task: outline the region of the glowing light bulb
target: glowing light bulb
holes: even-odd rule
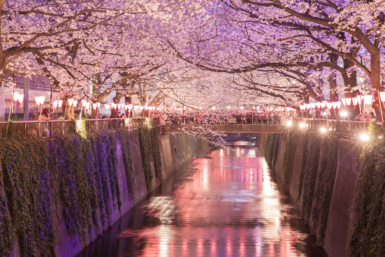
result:
[[[369,135],[365,133],[362,133],[360,136],[360,140],[364,142],[371,140],[370,139]]]
[[[324,127],[323,127],[320,129],[321,133],[326,133],[327,131],[328,130]]]

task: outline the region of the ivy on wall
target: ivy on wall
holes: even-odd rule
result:
[[[265,151],[264,153],[266,161],[270,167],[271,165],[272,167],[272,161],[274,149],[275,140],[276,138],[276,134],[270,133],[268,133],[266,139]]]
[[[304,221],[308,222],[311,210],[317,173],[319,161],[321,139],[317,137],[310,138],[309,148],[302,184],[302,188],[300,206],[302,217]]]
[[[16,238],[20,248],[20,256],[39,256],[41,252],[46,252],[50,255],[55,255],[54,244],[54,238],[52,220],[50,213],[51,200],[50,199],[50,176],[46,164],[46,144],[42,139],[32,138],[28,142],[23,142],[20,137],[15,138],[3,139],[1,145],[2,175],[4,188],[1,189],[2,209],[2,218],[5,222],[3,225],[3,231],[9,233],[2,233],[0,245],[1,252],[1,256],[11,256],[15,243]],[[6,208],[8,204],[8,211]]]
[[[302,146],[301,154],[302,158],[299,174],[298,187],[297,185],[298,198],[297,200],[303,220],[311,225],[313,233],[317,235],[318,244],[322,244],[324,238],[332,195],[337,167],[338,148],[337,145],[338,139],[336,135],[331,134],[327,137],[322,138],[312,132],[307,132],[299,133],[289,132],[287,135],[283,157],[282,170],[284,177],[284,189],[288,191],[291,181],[294,165],[294,158],[297,147]],[[265,155],[267,162],[271,157],[271,165],[275,165],[279,150],[278,143],[281,140],[277,133],[274,138],[271,134],[266,135],[265,151]],[[384,200],[385,198],[385,182],[384,184]],[[385,175],[385,160],[384,162],[384,177]]]
[[[385,253],[384,239],[385,241],[385,232],[383,231],[385,220],[385,206],[384,202],[385,192],[385,162],[383,158],[385,154],[385,145],[382,141],[375,144],[366,146],[363,151],[360,158],[361,162],[360,172],[357,184],[356,195],[353,206],[353,210],[354,218],[352,222],[351,229],[347,243],[348,256],[383,256]]]
[[[300,199],[302,194],[303,182],[305,174],[307,159],[308,155],[309,141],[309,133],[301,133],[300,138],[300,139],[302,146],[302,155],[301,166],[299,174],[299,178],[297,190],[298,194],[297,201],[299,203],[301,199]]]
[[[8,137],[3,139],[0,148],[0,226],[1,230],[0,241],[0,256],[13,256],[16,240],[20,249],[20,256],[55,256],[55,243],[53,219],[55,214],[59,222],[63,216],[66,229],[72,243],[76,244],[79,240],[83,243],[87,243],[91,235],[101,233],[105,227],[111,223],[112,208],[116,205],[120,210],[122,205],[118,177],[118,160],[116,144],[119,139],[126,174],[130,175],[128,179],[129,190],[133,199],[135,181],[127,131],[101,132],[90,135],[85,138],[75,134],[44,139],[37,137],[27,137],[21,136],[11,130]],[[51,199],[60,199],[60,201],[51,202]]]
[[[282,170],[284,179],[283,182],[284,189],[287,193],[289,190],[290,184],[292,176],[294,161],[295,154],[297,143],[297,135],[294,131],[290,131],[287,135],[287,139],[286,140],[284,153],[282,166]]]
[[[271,166],[274,167],[275,167],[277,160],[279,149],[280,142],[282,138],[282,134],[276,134],[275,140],[273,148],[273,153],[271,162]]]
[[[152,162],[154,165],[154,169],[155,175],[159,183],[162,181],[162,167],[161,158],[158,140],[157,133],[156,129],[149,126],[142,125],[138,128],[139,130],[140,146],[144,170],[147,189],[150,192],[152,188],[153,179]]]
[[[313,201],[313,206],[311,214],[312,225],[318,236],[317,240],[319,244],[322,244],[325,234],[330,205],[331,200],[333,191],[334,183],[337,167],[338,148],[337,147],[338,138],[334,135],[329,135],[331,136],[323,138],[321,145],[321,155],[320,159],[318,172],[316,181],[317,181],[314,192]]]
[[[127,177],[127,184],[129,193],[131,200],[135,201],[135,183],[136,185],[134,171],[132,160],[132,157],[130,147],[129,133],[126,129],[122,129],[117,131],[117,133],[121,141],[121,145],[123,162],[125,169]]]

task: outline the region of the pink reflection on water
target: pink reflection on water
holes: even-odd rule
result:
[[[238,256],[242,257],[253,256],[298,256],[303,254],[294,246],[309,236],[300,230],[290,226],[290,220],[299,218],[289,214],[293,206],[282,202],[283,197],[278,190],[276,183],[272,180],[266,163],[258,149],[243,142],[239,142],[232,151],[221,149],[210,152],[209,158],[197,158],[179,177],[180,181],[176,183],[172,192],[162,195],[153,196],[144,207],[145,212],[139,214],[152,222],[149,226],[144,220],[137,229],[126,229],[120,232],[119,238],[129,238],[134,241],[132,248],[140,244],[144,245],[141,249],[136,251],[132,256],[164,256],[170,257],[189,256],[203,257],[208,256]],[[117,256],[131,256],[128,252],[123,252]]]

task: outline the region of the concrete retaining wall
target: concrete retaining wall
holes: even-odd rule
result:
[[[110,191],[111,199],[110,201],[112,213],[111,218],[111,223],[102,228],[101,223],[100,226],[104,231],[109,227],[136,204],[144,198],[149,193],[146,187],[145,177],[140,147],[139,133],[137,130],[129,133],[129,141],[135,179],[135,191],[136,195],[134,200],[131,199],[128,187],[128,173],[127,175],[124,166],[121,147],[121,143],[117,140],[118,175],[122,204],[120,212],[117,204],[113,205],[112,193]],[[180,167],[192,158],[202,154],[209,148],[208,143],[186,134],[180,133],[176,134],[168,134],[158,135],[160,151],[162,160],[162,176],[164,180],[173,173]],[[58,187],[53,180],[51,196],[51,211],[52,215],[56,246],[55,245],[56,252],[59,257],[71,257],[76,255],[90,243],[95,240],[102,231],[93,231],[90,236],[87,244],[82,244],[79,239],[76,245],[71,241],[66,229],[63,214],[63,206],[59,196]],[[153,166],[154,177],[151,191],[158,187],[161,182],[155,179],[155,170]],[[18,246],[16,245],[14,256],[20,256]],[[3,167],[0,162],[0,169]]]
[[[324,241],[323,246],[329,257],[338,257],[347,256],[345,249],[349,228],[353,215],[350,211],[355,195],[357,179],[359,174],[359,156],[362,150],[361,146],[353,142],[340,139],[338,142],[338,164],[333,189]],[[307,147],[298,138],[294,160],[293,169],[289,191],[291,197],[297,204],[299,178],[302,160],[302,153],[303,147]],[[281,183],[283,179],[282,166],[286,140],[286,136],[281,136],[278,149],[276,165],[274,169],[278,182]],[[267,134],[259,134],[257,138],[257,144],[263,154],[266,146],[266,140]]]

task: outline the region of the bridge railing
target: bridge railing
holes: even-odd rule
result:
[[[113,130],[121,128],[126,128],[130,129],[135,128],[145,123],[149,124],[158,125],[160,120],[157,118],[113,118],[111,119],[94,119],[72,120],[61,120],[39,121],[20,121],[0,122],[0,137],[4,137],[12,126],[14,130],[26,135],[37,135],[45,137],[48,136],[52,136],[65,135],[75,131],[76,133],[80,129],[84,129],[88,132],[91,132],[105,130]],[[80,125],[84,123],[84,126]]]
[[[347,137],[353,137],[361,133],[368,132],[371,123],[374,129],[374,133],[379,136],[383,134],[383,124],[376,122],[356,121],[340,120],[320,119],[316,119],[294,118],[295,126],[300,126],[298,125],[302,123],[307,125],[304,127],[310,130],[315,130],[319,129],[324,128],[329,131],[333,131],[339,134],[343,135]]]

